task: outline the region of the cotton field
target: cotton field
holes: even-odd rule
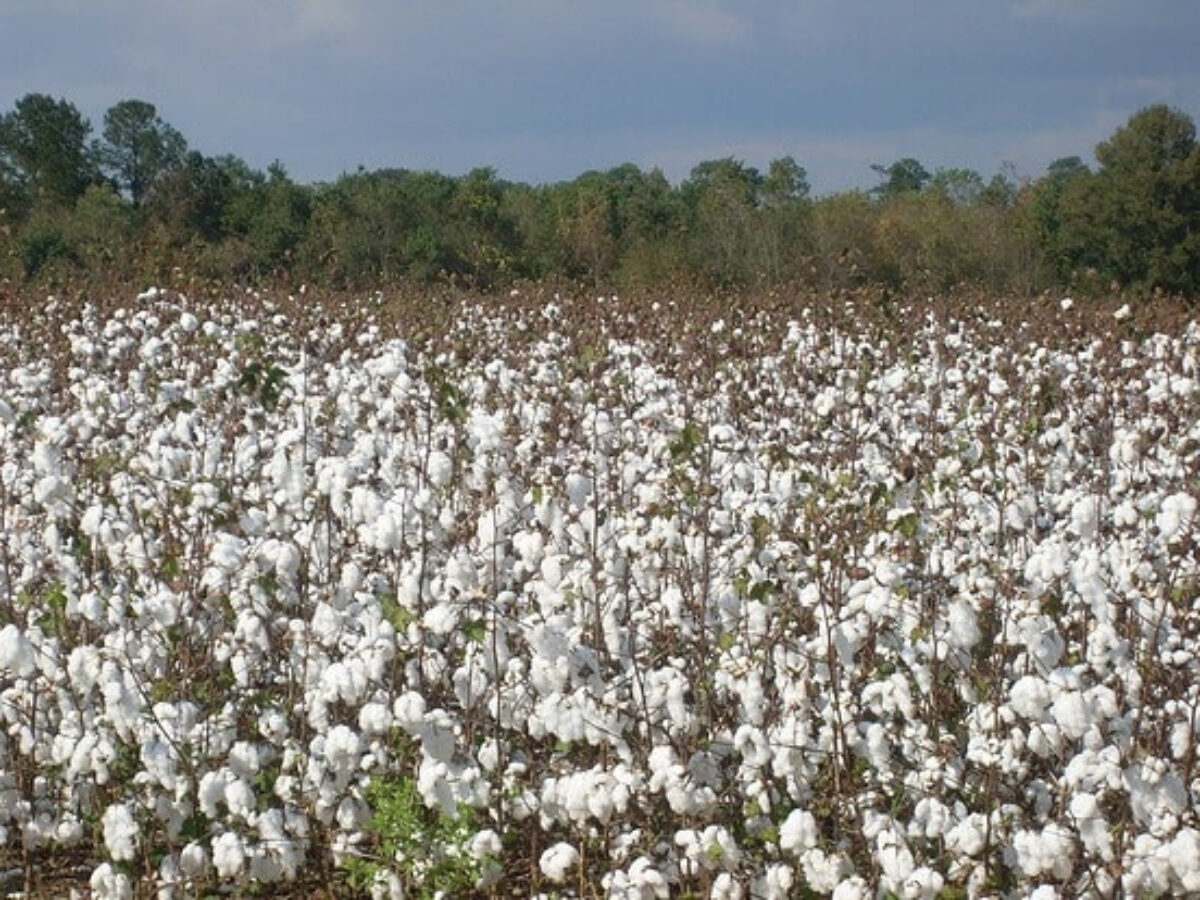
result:
[[[1145,330],[1128,308],[1091,315],[1044,301],[1039,324],[905,307],[887,329],[845,300],[753,310],[545,297],[465,303],[439,329],[390,325],[381,295],[342,312],[280,295],[202,301],[157,289],[103,304],[50,299],[0,329],[0,877],[6,890],[114,898],[320,888],[329,895],[769,898],[1162,896],[1200,893],[1200,658],[1200,326]]]

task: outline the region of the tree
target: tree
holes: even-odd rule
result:
[[[1091,179],[1072,174],[1060,197],[1060,245],[1074,270],[1093,269],[1104,278],[1138,290],[1162,289],[1191,295],[1200,290],[1200,147],[1196,143],[1194,122],[1186,114],[1161,104],[1140,110],[1108,140],[1096,146],[1096,157],[1102,167]]]
[[[686,214],[690,248],[694,265],[712,281],[724,284],[746,284],[764,272],[763,260],[754,258],[764,249],[755,239],[755,219],[760,200],[763,178],[757,169],[731,157],[700,162],[680,188]]]
[[[979,173],[972,169],[960,168],[939,168],[928,181],[928,188],[943,195],[948,202],[955,206],[966,206],[977,202],[985,190],[985,185]]]
[[[1070,281],[1073,269],[1080,264],[1091,266],[1095,260],[1086,257],[1097,252],[1098,246],[1084,231],[1082,218],[1088,214],[1080,207],[1087,201],[1092,173],[1077,155],[1055,159],[1050,165],[1045,175],[1032,186],[1029,197],[1028,213],[1036,243],[1040,248],[1042,257],[1057,280],[1064,284]],[[1072,228],[1064,230],[1064,210],[1074,210]]]
[[[762,183],[762,202],[769,208],[783,208],[807,202],[810,189],[806,170],[790,156],[773,159],[768,166],[767,173]]]
[[[906,193],[920,192],[930,180],[930,174],[918,160],[908,157],[899,160],[886,167],[878,164],[872,165],[871,169],[885,180],[870,191],[883,199]]]
[[[253,172],[243,161],[233,156],[207,157],[197,151],[190,151],[180,165],[154,182],[144,199],[144,206],[151,218],[165,226],[172,241],[181,245],[194,238],[214,242],[225,236],[229,229],[228,217],[235,199],[261,182],[261,174]]]
[[[7,171],[7,180],[24,194],[28,203],[43,199],[60,204],[72,204],[96,178],[95,164],[86,145],[91,126],[74,105],[63,99],[56,100],[45,94],[28,94],[16,103],[14,110],[0,117],[0,173]]]
[[[139,100],[125,100],[111,107],[104,116],[103,141],[99,147],[99,158],[102,165],[122,189],[126,191],[135,207],[139,207],[148,189],[166,172],[181,165],[187,152],[186,141],[179,132],[159,118],[154,104]]]
[[[760,240],[766,276],[773,284],[799,278],[803,266],[811,257],[811,205],[806,171],[790,155],[771,160],[761,187]]]

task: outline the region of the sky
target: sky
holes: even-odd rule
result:
[[[503,179],[546,184],[629,161],[680,182],[699,161],[732,156],[762,169],[778,156],[791,156],[806,169],[815,194],[873,185],[880,180],[870,167],[913,156],[928,168],[967,167],[989,177],[1007,166],[1019,176],[1036,177],[1055,159],[1076,154],[1091,164],[1093,148],[1144,106],[1163,102],[1200,118],[1200,3],[1191,0],[559,0],[0,0],[0,112],[33,91],[68,99],[100,130],[105,110],[122,99],[148,100],[193,148],[210,155],[233,153],[259,169],[278,159],[298,182],[331,181],[360,167],[431,169],[454,175],[492,165]]]

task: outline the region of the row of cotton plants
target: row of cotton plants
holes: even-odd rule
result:
[[[1123,312],[1089,329],[1064,319],[1060,338],[1009,323],[904,312],[894,330],[854,327],[855,309],[762,311],[717,315],[613,299],[465,304],[447,327],[414,333],[291,297],[202,302],[157,289],[108,308],[52,301],[5,324],[0,340],[0,837],[7,883],[37,891],[42,873],[68,868],[94,897],[191,897],[218,886],[351,884],[380,896],[465,892],[556,896],[713,897],[1158,896],[1200,891],[1197,742],[1200,731],[1200,327],[1144,335]]]

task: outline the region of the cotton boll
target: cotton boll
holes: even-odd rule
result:
[[[914,900],[933,900],[938,897],[944,885],[944,879],[941,874],[927,867],[922,866],[914,870],[901,886],[900,891],[900,896]]]
[[[449,483],[453,472],[453,463],[449,456],[440,450],[435,450],[429,456],[426,467],[427,476],[431,485],[437,488],[443,487]]]
[[[788,816],[780,828],[779,837],[779,846],[783,851],[798,854],[816,846],[819,834],[815,818],[810,811],[795,808]]]
[[[236,878],[241,872],[246,861],[246,856],[243,842],[237,833],[226,831],[212,841],[212,861],[219,877],[227,879]]]
[[[362,756],[362,744],[360,736],[346,725],[337,725],[325,736],[322,751],[331,771],[341,780],[348,779],[353,772],[357,770]]]
[[[128,806],[122,803],[109,806],[103,814],[101,822],[105,844],[112,859],[116,861],[129,861],[135,859],[137,851],[138,826]]]
[[[572,472],[567,475],[565,483],[569,503],[575,510],[582,510],[587,506],[592,494],[594,485],[593,479],[584,473]]]
[[[1181,889],[1191,895],[1200,894],[1200,832],[1193,828],[1184,828],[1179,831],[1172,840],[1163,849],[1173,871],[1175,881]]]
[[[1074,843],[1070,833],[1059,826],[1051,825],[1040,831],[1018,830],[1013,837],[1011,848],[1016,864],[1027,877],[1036,878],[1044,874],[1051,874],[1059,879],[1068,879],[1073,869]]]
[[[1112,834],[1109,829],[1109,825],[1100,809],[1095,795],[1087,792],[1077,792],[1072,798],[1070,804],[1070,812],[1085,849],[1090,854],[1098,857],[1105,862],[1111,862],[1114,858]]]
[[[553,845],[541,854],[539,861],[539,867],[542,873],[553,883],[562,884],[566,882],[569,871],[578,864],[579,858],[578,852],[571,844],[560,842]]]
[[[1169,543],[1177,540],[1180,536],[1191,524],[1194,519],[1197,505],[1196,499],[1182,491],[1169,496],[1162,501],[1161,508],[1156,518],[1156,523],[1163,538]]]
[[[392,712],[385,704],[377,702],[371,702],[363,705],[359,712],[358,721],[359,728],[364,734],[373,735],[385,735],[392,726],[393,717]]]
[[[223,795],[224,800],[231,814],[248,821],[254,816],[256,808],[256,800],[252,785],[245,778],[235,778],[227,783]]]
[[[34,648],[23,632],[15,624],[9,624],[0,630],[0,667],[17,677],[28,678],[36,674],[37,668]]]
[[[204,814],[211,819],[217,819],[219,815],[217,804],[223,802],[228,779],[227,775],[221,771],[210,771],[201,776],[197,789],[197,799]]]
[[[963,650],[969,650],[979,642],[982,636],[974,609],[968,602],[962,599],[957,599],[949,605],[948,616],[949,640],[952,645]]]
[[[945,833],[946,847],[956,853],[967,856],[975,856],[982,852],[987,843],[987,821],[980,813],[972,813],[957,823]]]
[[[853,870],[849,861],[839,854],[826,852],[818,847],[805,850],[801,857],[801,866],[806,884],[811,890],[824,894],[834,891],[843,883],[843,879]],[[848,897],[868,897],[864,889],[864,893],[843,893]]]
[[[94,900],[132,900],[134,895],[132,883],[128,875],[115,871],[110,863],[105,862],[98,866],[92,873],[89,879],[89,886]]]

